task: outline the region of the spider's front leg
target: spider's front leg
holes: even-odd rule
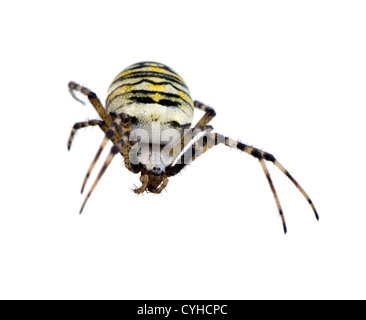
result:
[[[168,167],[166,171],[168,177],[176,175],[178,173],[189,164],[211,148],[219,144],[223,144],[229,147],[238,149],[247,153],[259,160],[271,188],[273,194],[282,220],[284,231],[286,234],[287,229],[281,205],[280,204],[278,196],[266,165],[265,161],[270,161],[286,175],[303,195],[313,209],[317,221],[319,218],[318,214],[312,201],[305,191],[285,168],[277,161],[273,155],[229,138],[217,133],[209,133],[202,137],[188,150],[182,155],[177,163],[173,166]]]
[[[117,141],[111,149],[109,154],[106,159],[97,177],[85,198],[79,213],[81,214],[87,202],[96,186],[111,162],[116,154],[123,153],[124,148],[127,144],[131,148],[129,138],[131,130],[131,119],[129,115],[122,113],[116,117],[116,119],[107,131],[102,143],[89,169],[85,179],[83,185],[82,191],[91,172],[94,167],[95,163],[111,136],[118,132],[121,136],[120,140]]]
[[[72,143],[76,133],[78,129],[85,128],[91,126],[99,126],[103,132],[106,132],[108,130],[108,126],[106,125],[104,121],[98,120],[90,120],[88,121],[75,123],[70,134],[67,145],[68,150],[72,149],[71,148]]]
[[[74,98],[75,99],[83,104],[86,104],[75,95],[74,91],[77,91],[85,95],[93,106],[96,111],[101,118],[107,125],[108,126],[110,126],[113,122],[109,115],[104,108],[102,104],[96,94],[89,89],[78,84],[74,82],[70,82],[68,85],[71,94]]]

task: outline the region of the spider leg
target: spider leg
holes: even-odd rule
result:
[[[283,213],[282,208],[280,204],[278,196],[273,183],[267,167],[263,158],[259,160],[263,170],[265,174],[270,186],[275,199],[278,210],[282,221],[284,231],[285,235],[287,233],[287,229],[285,219]]]
[[[317,220],[319,220],[319,216],[315,207],[312,201],[306,192],[285,168],[277,161],[273,155],[253,147],[248,146],[244,144],[233,140],[229,138],[225,138],[225,144],[228,145],[227,143],[232,144],[236,144],[236,148],[240,150],[244,151],[259,159],[263,159],[271,162],[287,176],[302,194],[308,202],[309,204],[312,208],[314,213]]]
[[[299,184],[285,168],[272,156],[273,158],[273,162],[272,160],[268,160],[268,161],[272,161],[275,165],[278,168],[290,179],[297,188],[303,195],[306,199],[312,208],[314,212],[316,219],[319,220],[319,216],[315,207],[315,206],[310,198],[305,191]]]
[[[173,149],[173,158],[176,158],[192,140],[195,137],[200,133],[206,131],[211,130],[214,128],[211,126],[207,124],[216,116],[216,113],[214,109],[198,101],[194,101],[194,107],[201,110],[202,111],[206,113],[203,116],[196,125],[188,130],[184,135],[180,142],[181,145],[179,150],[177,148],[179,144],[175,145]]]
[[[117,117],[110,127],[105,132],[105,136],[88,170],[84,179],[81,190],[81,193],[83,193],[86,184],[94,167],[102,152],[108,142],[117,131],[118,130],[120,126],[122,121],[120,117]]]
[[[186,131],[184,135],[180,141],[178,141],[178,143],[174,145],[172,149],[173,153],[172,156],[175,160],[178,156],[185,148],[198,134],[209,131],[213,129],[213,127],[209,125],[203,125],[201,126],[196,126]],[[180,146],[180,147],[177,146],[181,145]]]
[[[72,149],[71,148],[72,142],[74,138],[77,131],[77,130],[91,126],[96,126],[98,125],[105,133],[108,129],[108,127],[103,121],[99,120],[90,120],[88,121],[75,123],[70,134],[67,145],[68,150]]]
[[[194,101],[194,107],[201,110],[201,111],[206,112],[196,125],[185,132],[183,137],[180,141],[180,149],[178,148],[179,144],[178,142],[173,148],[173,158],[175,159],[184,149],[192,140],[192,139],[200,133],[205,131],[212,130],[212,127],[207,124],[215,117],[216,113],[214,109],[198,101]]]
[[[251,155],[259,160],[269,183],[273,194],[282,220],[285,234],[287,230],[281,206],[279,201],[278,196],[267,168],[264,160],[272,162],[278,168],[289,178],[306,199],[312,208],[316,218],[318,221],[319,217],[314,205],[310,198],[304,190],[285,168],[277,161],[273,155],[255,148],[236,141],[217,133],[210,133],[202,137],[192,146],[191,150],[187,150],[181,157],[179,162],[175,165],[166,168],[167,177],[175,175],[205,152],[219,144],[223,144],[229,147],[238,149]]]
[[[124,146],[129,144],[129,138],[131,130],[131,121],[130,117],[126,114],[122,113],[118,118],[121,119],[122,129],[122,138],[113,145],[102,167],[99,172],[97,177],[94,182],[86,196],[80,210],[80,214],[81,214],[87,202],[96,186],[106,170],[116,154],[123,152]]]
[[[203,111],[204,112],[205,112],[204,116],[202,117],[196,125],[195,127],[208,125],[207,124],[216,116],[216,113],[214,109],[198,101],[194,101],[194,107]]]
[[[104,108],[96,94],[87,88],[83,87],[79,85],[74,82],[70,82],[68,85],[71,94],[75,99],[83,104],[85,104],[83,101],[76,97],[74,91],[77,91],[85,95],[93,106],[103,121],[109,126],[112,124],[112,120],[107,112]]]
[[[80,214],[81,214],[87,202],[96,186],[106,170],[116,154],[122,151],[124,145],[128,143],[128,139],[127,135],[123,135],[121,139],[112,147],[110,152],[105,161],[97,177],[89,191],[86,196],[80,210]]]

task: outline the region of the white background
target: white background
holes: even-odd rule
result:
[[[1,108],[0,299],[297,299],[338,299],[365,298],[366,188],[365,142],[366,64],[366,7],[363,1],[185,1],[64,1],[60,2],[32,1],[2,2],[0,6],[1,51],[0,70]],[[215,107],[217,116],[212,123],[217,131],[274,154],[309,193],[320,214],[320,221],[316,222],[311,208],[289,180],[273,164],[268,164],[283,207],[289,232],[285,237],[272,194],[258,161],[246,154],[220,146],[204,155],[181,174],[171,179],[166,192],[161,195],[136,196],[130,190],[140,179],[123,168],[121,157],[116,158],[97,187],[82,216],[78,212],[83,199],[79,192],[84,175],[103,137],[99,128],[88,128],[79,133],[70,152],[65,147],[73,123],[97,117],[92,105],[80,105],[68,94],[67,83],[72,80],[92,88],[104,102],[107,89],[115,75],[130,64],[144,60],[163,62],[177,71],[190,86],[192,97]]]

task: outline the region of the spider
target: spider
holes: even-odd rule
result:
[[[209,124],[216,114],[214,109],[198,101],[192,101],[188,87],[180,76],[166,65],[154,62],[141,62],[129,66],[116,76],[109,88],[106,101],[106,109],[102,105],[96,94],[88,89],[73,82],[68,83],[70,92],[75,99],[84,104],[82,100],[75,96],[75,91],[85,95],[98,113],[101,119],[75,123],[72,129],[68,142],[69,151],[77,130],[91,126],[99,126],[105,135],[99,148],[88,170],[82,185],[81,194],[99,157],[108,141],[112,141],[113,145],[92,186],[86,196],[80,210],[81,214],[94,189],[116,154],[120,153],[123,157],[126,168],[134,173],[141,173],[140,180],[142,185],[133,191],[138,194],[149,192],[159,194],[168,185],[168,178],[176,175],[189,164],[211,148],[219,144],[238,149],[258,159],[270,186],[280,215],[285,233],[287,229],[285,220],[278,196],[267,167],[266,161],[271,162],[288,177],[309,203],[313,210],[318,221],[319,217],[313,203],[305,191],[284,167],[271,154],[219,134],[212,132],[213,128]],[[191,127],[194,109],[199,109],[205,113],[195,126]],[[167,132],[173,132],[170,138],[165,140],[160,138]]]

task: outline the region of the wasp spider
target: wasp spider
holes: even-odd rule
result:
[[[134,190],[138,194],[145,192],[150,192],[158,194],[167,186],[169,177],[174,176],[205,152],[214,146],[221,144],[243,151],[259,160],[274,196],[279,213],[286,233],[286,224],[280,203],[265,161],[270,161],[286,175],[303,195],[311,206],[318,220],[318,215],[312,201],[303,189],[284,167],[277,161],[273,155],[229,138],[217,133],[212,133],[212,128],[209,124],[216,114],[214,109],[197,101],[192,101],[188,88],[182,78],[170,68],[162,64],[154,62],[142,62],[130,66],[117,75],[109,88],[106,101],[105,109],[94,92],[73,82],[69,82],[69,89],[74,98],[83,103],[74,93],[79,92],[85,95],[98,113],[101,119],[75,123],[68,141],[68,150],[78,129],[90,126],[99,126],[106,134],[88,170],[82,186],[81,193],[101,153],[108,141],[112,141],[113,145],[94,183],[87,194],[80,210],[82,212],[87,201],[115,155],[119,153],[123,156],[126,168],[134,173],[141,173],[140,180],[142,185]],[[196,125],[192,127],[193,112],[195,108],[203,111],[204,115]],[[174,132],[169,139],[161,139],[166,132]]]

